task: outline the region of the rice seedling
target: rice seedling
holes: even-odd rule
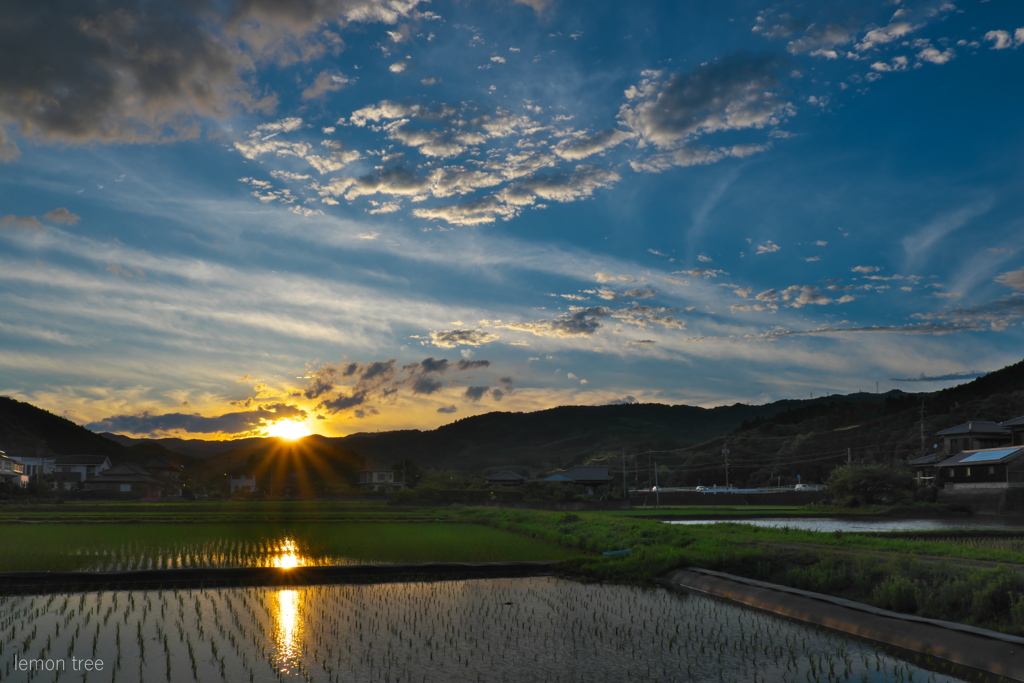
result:
[[[551,578],[532,578],[272,588],[266,587],[152,591],[110,591],[75,595],[0,597],[0,633],[7,663],[15,652],[23,658],[91,657],[105,660],[104,671],[89,673],[88,681],[164,680],[170,683],[219,680],[264,683],[283,681],[480,681],[804,681],[953,681],[947,673],[933,673],[860,642],[715,600],[657,589],[574,582]],[[28,681],[27,674],[0,666],[4,681]],[[58,680],[36,673],[32,681]]]

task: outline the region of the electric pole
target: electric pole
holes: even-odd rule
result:
[[[728,457],[730,452],[727,446],[723,446],[722,452],[725,459],[726,488],[729,489],[729,461]]]
[[[656,508],[660,508],[660,492],[658,484],[657,471],[657,465],[655,460],[654,465],[654,479],[655,483],[656,503]]]

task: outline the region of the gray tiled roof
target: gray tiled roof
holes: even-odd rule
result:
[[[1004,436],[1010,433],[999,424],[993,421],[973,420],[935,433],[939,436],[950,436],[962,434],[991,434]]]

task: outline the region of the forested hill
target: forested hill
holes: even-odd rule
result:
[[[549,469],[627,453],[670,452],[658,460],[685,480],[687,471],[716,466],[727,438],[735,476],[755,481],[777,475],[778,467],[799,466],[809,479],[821,476],[849,453],[855,459],[900,461],[921,453],[921,418],[923,409],[926,450],[932,446],[934,432],[970,420],[1004,420],[1024,415],[1024,361],[941,392],[906,393],[896,390],[883,394],[861,393],[776,402],[757,406],[737,404],[709,409],[683,405],[631,404],[596,406],[565,406],[529,413],[496,412],[465,418],[430,431],[407,430],[317,439],[374,466],[387,466],[403,457],[417,461],[423,468],[445,468],[474,473],[505,467]],[[209,441],[172,439],[145,440],[116,435],[99,436],[63,418],[9,398],[0,398],[0,450],[31,455],[39,451],[61,454],[92,452],[109,455],[115,460],[138,460],[152,452],[172,452],[206,459],[229,451],[250,453],[268,440]]]

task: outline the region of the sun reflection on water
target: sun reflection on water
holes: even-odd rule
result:
[[[305,589],[283,589],[277,592],[277,603],[274,615],[276,623],[275,643],[277,647],[277,657],[278,665],[285,674],[299,664],[302,648],[303,624],[302,613],[305,594]]]
[[[285,569],[289,569],[305,565],[305,558],[300,555],[298,548],[294,540],[290,538],[286,538],[274,549],[276,553],[273,557],[271,562],[272,566]]]

